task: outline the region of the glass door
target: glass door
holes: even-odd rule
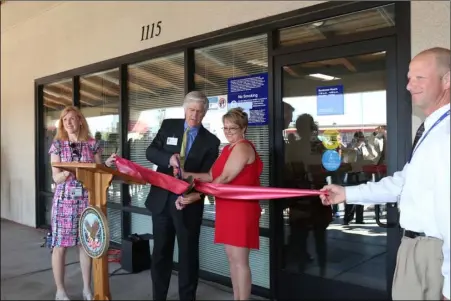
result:
[[[42,107],[38,108],[41,116],[37,117],[42,121],[38,129],[38,133],[40,140],[38,154],[37,183],[38,194],[37,215],[37,226],[45,228],[50,226],[51,222],[51,213],[54,193],[56,186],[52,178],[52,170],[49,151],[56,134],[60,115],[62,111],[65,107],[73,104],[73,86],[72,79],[68,78],[61,81],[51,83],[43,86],[40,94]]]
[[[275,106],[277,119],[276,126],[276,138],[277,166],[282,166],[277,177],[280,187],[307,189],[319,189],[328,182],[348,186],[377,180],[396,170],[396,158],[397,142],[389,132],[396,131],[396,61],[394,40],[385,38],[275,57]],[[323,206],[318,197],[291,198],[273,203],[276,227],[274,241],[277,260],[276,299],[295,298],[306,298],[335,299],[339,298],[387,300],[390,281],[394,266],[389,254],[396,253],[397,244],[388,244],[388,235],[396,235],[386,229],[387,224],[397,226],[397,208],[390,206],[366,206],[340,205],[331,207]]]

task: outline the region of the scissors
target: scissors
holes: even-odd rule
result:
[[[177,159],[177,166],[178,170],[176,178],[177,176],[177,178],[182,180],[182,174],[180,166],[180,160],[178,156]]]
[[[176,178],[182,180],[182,174],[180,166],[180,161],[178,157],[177,158],[177,166],[178,170],[177,173]],[[180,210],[184,208],[185,206],[184,204],[178,203],[178,199],[177,197],[176,203],[177,204],[175,204],[178,210]],[[182,194],[181,194],[177,196],[179,197],[184,195]]]

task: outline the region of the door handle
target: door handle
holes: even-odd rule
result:
[[[375,205],[375,216],[376,222],[378,226],[384,228],[388,228],[388,224],[384,223],[383,224],[380,220],[381,214],[381,209],[380,205]]]
[[[375,205],[375,212],[376,222],[379,227],[386,228],[393,228],[398,227],[399,223],[398,222],[392,223],[382,223],[380,220],[381,214],[381,210],[380,206],[382,205]],[[388,209],[391,208],[397,208],[391,203],[387,204],[386,203],[387,211],[387,217],[388,215]]]

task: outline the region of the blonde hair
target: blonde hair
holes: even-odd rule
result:
[[[237,125],[242,129],[244,129],[248,127],[248,115],[241,107],[237,107],[237,108],[230,109],[226,114],[224,114],[222,119],[223,123],[226,119],[233,123]]]
[[[67,106],[60,114],[58,126],[56,135],[55,136],[54,140],[62,140],[64,141],[69,140],[68,134],[66,130],[64,128],[63,119],[67,114],[71,112],[75,112],[78,118],[81,122],[81,124],[79,128],[79,133],[78,137],[79,141],[88,141],[91,137],[88,124],[85,117],[84,116],[77,107],[73,106]]]

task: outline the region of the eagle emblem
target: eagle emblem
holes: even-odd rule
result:
[[[82,213],[79,222],[79,232],[80,242],[87,254],[92,258],[99,258],[103,256],[108,252],[109,246],[109,234],[108,221],[105,215],[100,208],[93,206],[88,206]]]
[[[99,232],[100,226],[99,220],[95,219],[92,223],[91,225],[88,220],[85,220],[85,225],[84,230],[87,239],[87,243],[90,248],[94,250],[100,247],[101,244],[100,244],[98,236]]]

